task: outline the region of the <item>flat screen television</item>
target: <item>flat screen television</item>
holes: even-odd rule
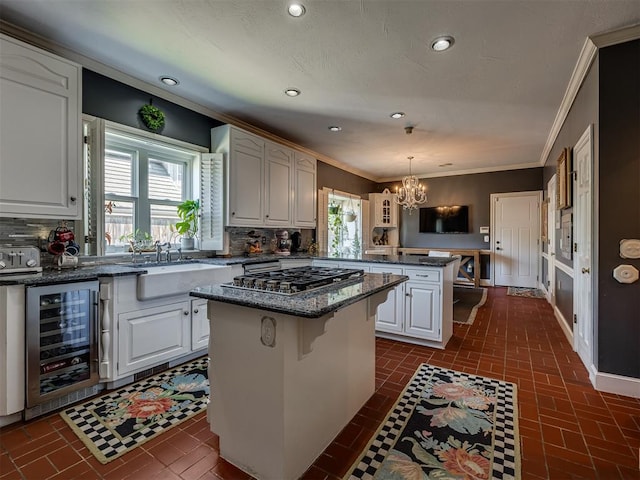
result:
[[[419,228],[419,232],[424,233],[469,233],[468,206],[439,206],[435,207],[420,208]]]

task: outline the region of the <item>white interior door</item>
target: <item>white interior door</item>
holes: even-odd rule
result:
[[[539,249],[540,225],[540,212],[541,191],[534,192],[522,192],[491,195],[492,209],[492,229],[494,233],[493,248],[493,256],[495,285],[536,288],[538,284],[540,247]]]
[[[591,125],[578,141],[573,150],[574,169],[577,173],[574,182],[574,240],[575,244],[574,271],[574,286],[573,290],[575,323],[574,328],[574,348],[587,368],[592,366],[594,351],[593,330],[592,281],[591,273],[592,267],[592,248],[591,241],[592,219],[592,170],[593,166],[592,143],[592,130]]]
[[[556,227],[555,229],[557,211],[556,213],[556,175],[553,175],[548,184],[548,196],[549,200],[547,222],[547,261],[548,267],[547,278],[548,282],[547,287],[547,299],[552,306],[555,306],[555,301],[556,297],[555,292],[555,259],[556,253],[555,249],[556,233]]]

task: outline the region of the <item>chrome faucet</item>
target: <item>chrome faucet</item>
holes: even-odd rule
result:
[[[130,242],[130,246],[132,254],[132,263],[136,263],[136,254],[137,252],[140,256],[142,251],[140,247],[136,247],[137,243],[132,241]]]
[[[166,255],[167,264],[168,262],[169,264],[172,260],[173,259],[172,254],[173,253],[171,250],[167,250]],[[178,261],[182,261],[182,250],[179,246],[177,249],[178,257]]]
[[[161,262],[161,255],[163,250],[162,249],[163,247],[167,247],[167,250],[171,248],[171,242],[161,243],[158,241],[155,242],[156,250],[156,262],[159,263]],[[169,262],[169,255],[167,251],[167,259]]]

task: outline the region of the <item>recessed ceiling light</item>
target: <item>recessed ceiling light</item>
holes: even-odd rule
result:
[[[432,43],[431,47],[434,51],[439,52],[444,51],[452,47],[455,41],[453,37],[449,36],[442,36],[435,39]]]
[[[299,3],[293,3],[288,6],[288,12],[291,16],[296,17],[300,17],[304,15],[306,11],[305,6]]]
[[[390,117],[394,119],[404,118],[405,114],[404,112],[395,112],[391,114],[390,113]]]
[[[294,97],[299,96],[301,93],[301,91],[295,88],[289,88],[284,91],[284,92],[287,96]]]
[[[328,129],[332,132],[338,132],[342,130],[343,129],[339,126],[329,126]]]
[[[180,83],[179,80],[169,76],[163,76],[159,77],[160,81],[167,85],[171,86],[175,86],[179,84]]]

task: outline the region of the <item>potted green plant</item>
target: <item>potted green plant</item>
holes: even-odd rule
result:
[[[183,250],[193,250],[195,247],[195,240],[198,230],[200,204],[198,199],[194,200],[186,200],[177,206],[177,213],[180,219],[180,221],[176,223],[176,230],[181,236],[181,246]]]

